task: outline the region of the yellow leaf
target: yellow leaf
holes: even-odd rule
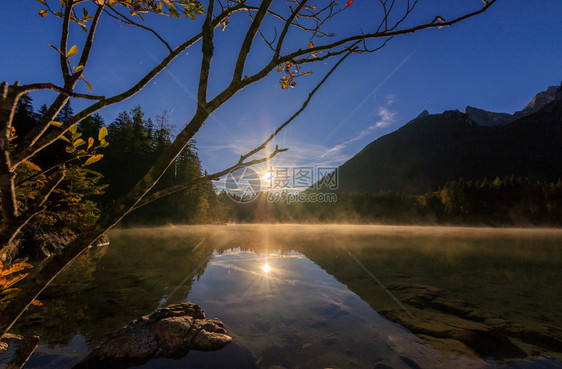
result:
[[[56,47],[50,44],[49,45],[49,46],[57,51],[63,55],[64,55],[64,53]]]
[[[69,51],[68,51],[66,56],[69,57],[71,57],[77,54],[78,50],[78,49],[76,45],[74,45],[74,47],[73,45]]]
[[[57,127],[61,127],[62,125],[62,123],[60,122],[55,121],[51,121],[49,124],[54,126]]]
[[[39,12],[39,15],[42,17],[46,17],[47,15],[47,10],[43,9],[42,8]]]
[[[29,168],[33,170],[41,172],[39,171],[43,170],[38,166],[35,164],[31,162],[26,160],[21,163],[25,165]]]
[[[75,73],[76,71],[76,73],[81,72],[84,68],[84,66],[83,65],[79,65],[76,69]]]
[[[108,131],[106,127],[102,127],[99,132],[98,134],[98,138],[100,141],[104,140],[107,135],[108,135]]]
[[[10,287],[12,285],[25,278],[29,273],[22,273],[24,274],[20,274],[15,277],[14,277],[6,282],[5,287],[6,288]]]
[[[81,138],[74,141],[73,145],[75,148],[85,144],[87,143],[82,139]]]
[[[103,154],[98,154],[91,156],[84,164],[84,166],[90,165],[96,162],[97,162],[103,158]]]
[[[26,268],[31,268],[32,266],[31,264],[25,263],[15,263],[17,264],[13,264],[6,269],[3,270],[0,274],[0,276],[4,277],[5,276],[22,270]]]
[[[91,93],[92,91],[92,87],[90,83],[84,79],[84,81],[87,85],[88,88]]]
[[[69,139],[68,138],[64,136],[61,136],[58,138],[69,143],[71,143]]]
[[[37,306],[43,306],[43,304],[38,300],[33,300],[31,303],[32,305]]]
[[[75,123],[74,125],[70,127],[69,131],[71,134],[75,134],[77,131],[77,126]]]
[[[94,143],[94,139],[91,137],[89,137],[88,140],[88,144],[87,149],[90,149],[92,147]]]

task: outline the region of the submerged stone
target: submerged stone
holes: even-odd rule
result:
[[[218,319],[206,319],[203,310],[197,305],[189,303],[181,303],[161,309],[154,313],[140,318],[132,322],[104,340],[101,345],[95,348],[84,360],[74,367],[82,369],[107,367],[116,368],[126,368],[131,366],[143,364],[154,358],[180,358],[186,355],[190,350],[207,351],[219,350],[231,342],[232,338],[226,334],[223,323]]]

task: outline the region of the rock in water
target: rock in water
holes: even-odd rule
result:
[[[219,350],[231,342],[232,338],[227,335],[222,322],[218,319],[206,319],[203,310],[197,305],[189,303],[181,303],[161,309],[152,314],[140,318],[132,322],[104,340],[102,344],[96,348],[81,362],[74,367],[82,369],[89,368],[126,368],[131,366],[143,364],[154,358],[180,358],[186,355],[190,350],[209,351]]]

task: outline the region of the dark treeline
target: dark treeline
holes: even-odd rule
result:
[[[38,166],[30,169],[25,164],[19,171],[30,171],[32,175],[65,162],[67,169],[67,177],[48,202],[46,210],[40,214],[34,224],[38,224],[44,231],[57,230],[72,234],[93,222],[102,209],[108,206],[135,184],[150,167],[161,153],[172,143],[172,132],[165,112],[153,120],[145,117],[141,107],[137,106],[129,112],[123,111],[108,125],[100,114],[91,115],[78,124],[78,131],[86,141],[88,137],[97,137],[101,128],[105,126],[109,132],[106,138],[110,145],[98,151],[105,156],[102,160],[86,167],[78,160],[68,162],[73,156],[65,152],[66,143],[62,140],[48,149],[50,154],[47,160],[32,163]],[[225,210],[218,201],[213,185],[209,183],[204,183],[155,201],[134,211],[125,218],[124,224],[202,223],[214,220]],[[158,190],[189,181],[204,175],[198,155],[195,141],[192,141],[178,157],[161,179],[154,190]],[[44,105],[35,113],[31,97],[25,96],[19,101],[14,120],[16,135],[13,144],[18,145],[18,136],[22,137],[36,125],[41,113],[48,108]],[[64,124],[74,113],[71,105],[67,103],[55,120]],[[18,190],[33,197],[33,183],[24,184]]]
[[[109,132],[107,140],[110,144],[106,149],[104,158],[96,165],[96,169],[104,175],[103,181],[109,185],[101,205],[106,206],[120,196],[124,195],[145,173],[172,141],[171,129],[165,112],[154,120],[146,117],[139,105],[128,112],[121,112],[114,121],[107,126]],[[212,183],[202,183],[191,188],[165,197],[134,211],[125,218],[124,224],[148,224],[152,225],[168,223],[202,223],[210,221],[215,217],[210,209],[215,202],[216,195]],[[196,142],[192,141],[180,154],[155,187],[153,191],[192,181],[204,174],[197,152]],[[80,127],[83,132],[95,132],[103,122],[98,115],[93,115],[90,119],[82,122]],[[217,203],[213,210],[219,207]]]
[[[501,226],[521,225],[526,226],[538,225],[549,226],[562,226],[562,179],[555,183],[543,182],[536,180],[510,177],[502,179],[467,181],[461,179],[450,182],[437,191],[429,192],[423,195],[401,194],[388,191],[374,194],[364,193],[337,193],[337,200],[333,202],[272,202],[264,193],[251,203],[243,204],[229,201],[225,193],[220,195],[221,200],[229,207],[230,221],[263,222],[285,222],[370,223],[397,224],[455,224]]]
[[[503,179],[467,181],[461,179],[448,183],[438,190],[419,195],[389,192],[369,193],[338,193],[334,202],[299,202],[271,201],[264,192],[254,202],[242,204],[232,200],[224,193],[217,195],[212,183],[204,183],[160,199],[129,214],[123,222],[127,225],[158,225],[167,223],[264,222],[329,222],[402,224],[439,224],[502,225],[533,225],[562,226],[562,180],[555,183],[512,177]],[[162,152],[171,144],[172,135],[166,112],[152,120],[146,117],[139,105],[128,112],[122,112],[108,125],[98,113],[88,117],[79,124],[79,131],[85,137],[97,137],[101,127],[107,126],[109,146],[102,149],[103,160],[85,168],[79,164],[67,165],[67,176],[51,198],[46,209],[34,222],[43,228],[72,233],[93,222],[102,209],[108,206],[138,181]],[[196,144],[193,140],[177,158],[156,186],[157,190],[188,182],[205,174],[197,153]],[[13,144],[18,144],[17,136],[24,134],[36,124],[39,114],[34,113],[31,97],[25,96],[19,102],[15,117],[16,137]],[[66,144],[62,140],[60,145],[51,145],[49,159],[36,163],[44,170],[69,158],[64,149]],[[73,115],[72,106],[66,105],[56,119],[63,123]],[[34,184],[22,183],[18,190],[25,196],[34,196]],[[22,165],[19,171],[34,173],[33,166]],[[47,108],[43,105],[38,112]]]

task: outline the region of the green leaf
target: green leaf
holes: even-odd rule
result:
[[[108,131],[106,127],[102,127],[99,132],[98,135],[98,139],[100,142],[103,141],[108,134]]]
[[[103,158],[103,154],[98,154],[91,156],[84,164],[84,166],[90,165],[96,162],[97,162]]]
[[[77,46],[75,44],[74,47],[73,45],[69,51],[68,51],[66,56],[69,58],[77,54],[78,50]]]

